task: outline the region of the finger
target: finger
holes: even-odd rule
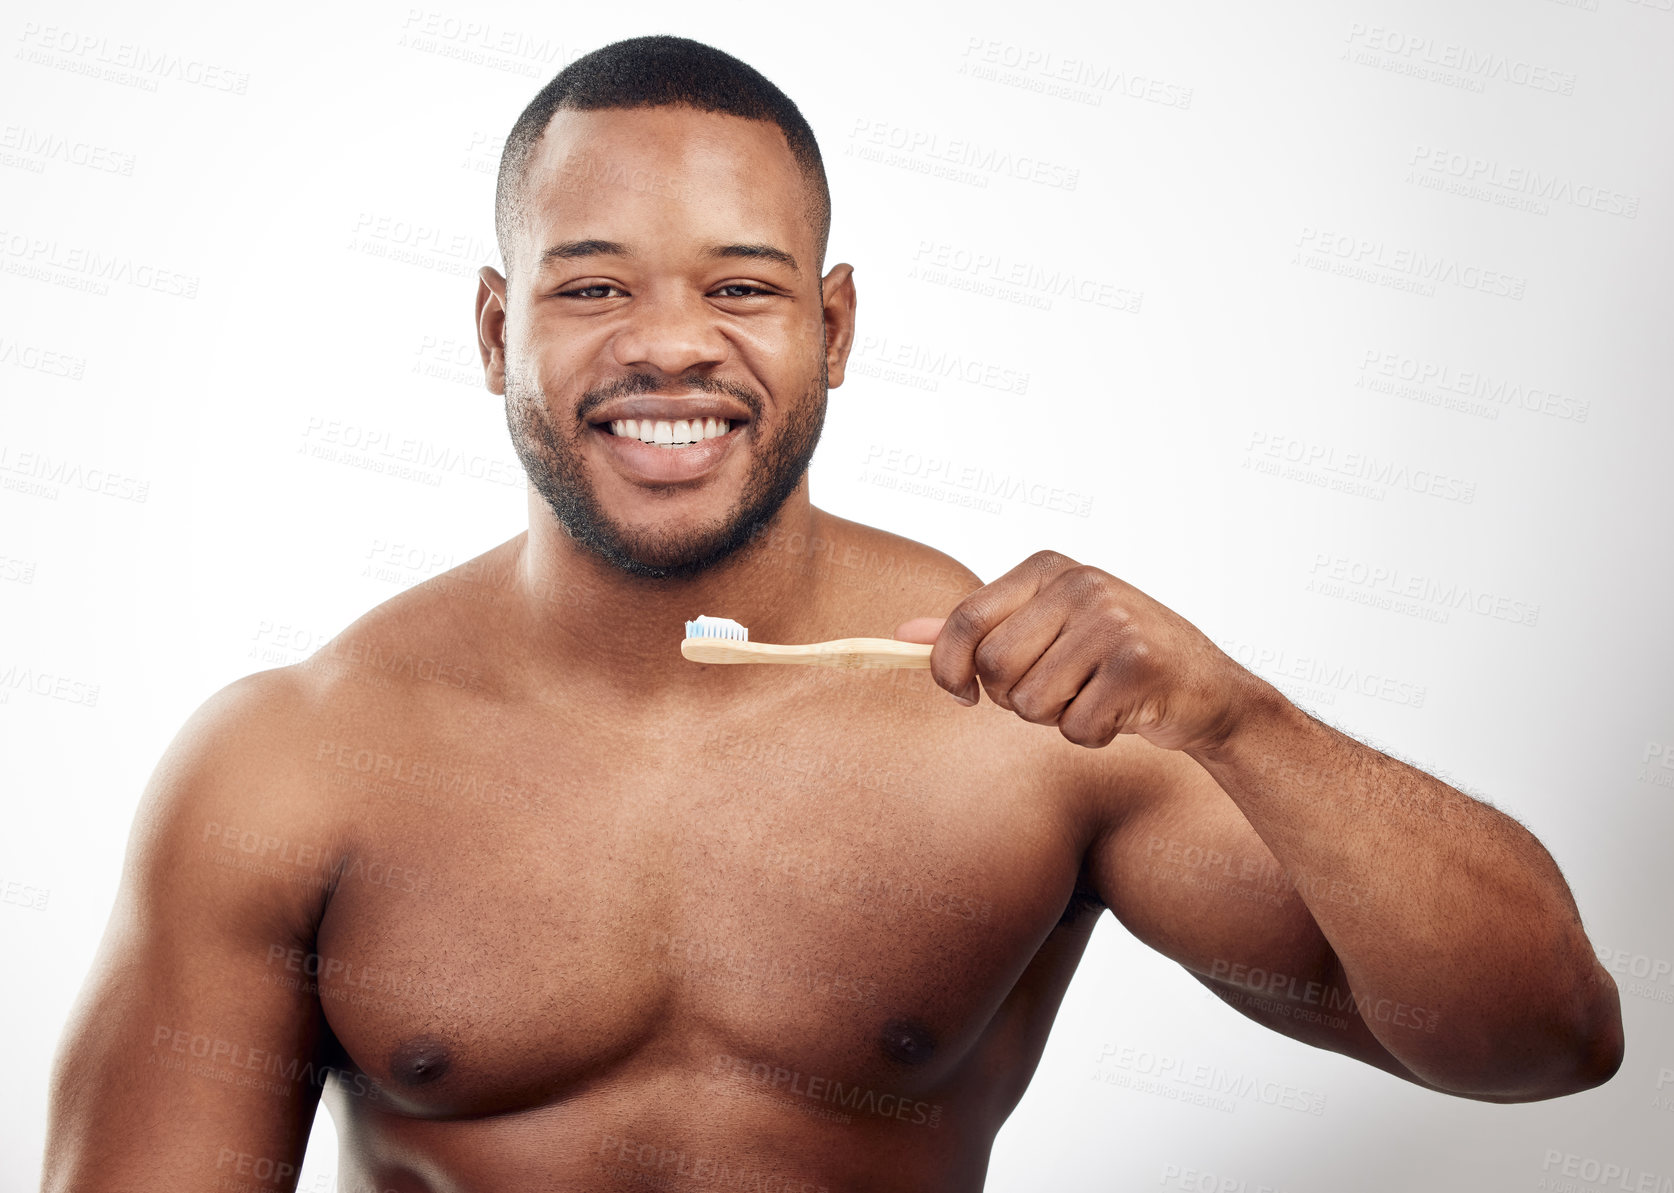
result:
[[[921,617],[912,619],[897,627],[893,635],[895,640],[926,644],[934,643],[947,618]]]
[[[1010,708],[1021,718],[1034,724],[1057,725],[1064,712],[1081,694],[1100,666],[1100,658],[1080,636],[1060,635],[1035,661],[1009,690],[1006,696]],[[998,705],[1002,701],[990,690],[990,695]]]
[[[1106,663],[1098,666],[1073,700],[1059,714],[1057,722],[1060,733],[1072,743],[1089,748],[1101,748],[1109,744],[1121,732],[1128,715],[1127,693],[1121,678],[1120,669]]]
[[[1063,605],[1037,596],[999,624],[978,644],[974,654],[977,677],[990,698],[999,707],[1015,711],[1010,698],[1013,689],[1057,642],[1065,628],[1066,609]]]
[[[950,614],[935,643],[929,666],[936,683],[966,703],[975,703],[978,695],[974,650],[993,629],[1034,596],[1057,572],[1076,565],[1074,561],[1056,552],[1045,551],[1036,553],[995,581],[967,595]]]

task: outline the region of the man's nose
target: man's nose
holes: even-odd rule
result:
[[[636,300],[627,324],[614,339],[613,350],[616,363],[624,368],[649,367],[671,376],[677,376],[689,370],[717,365],[724,361],[728,353],[728,343],[717,325],[714,311],[698,296],[663,295],[659,296],[641,296]]]

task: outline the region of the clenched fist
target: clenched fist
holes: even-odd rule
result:
[[[946,619],[918,618],[897,627],[898,640],[934,643],[930,664],[935,682],[966,704],[977,704],[979,683],[995,704],[1034,724],[1055,725],[1070,742],[1092,748],[1106,746],[1120,733],[1138,733],[1159,747],[1184,751],[1211,750],[1225,742],[1253,701],[1273,698],[1275,690],[1232,660],[1192,624],[1126,582],[1055,552],[1043,551],[963,599]]]

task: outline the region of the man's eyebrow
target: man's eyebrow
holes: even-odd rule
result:
[[[561,242],[550,247],[542,253],[540,260],[542,266],[554,261],[574,259],[596,256],[631,256],[626,246],[616,242],[594,239]]]
[[[713,246],[707,251],[707,255],[718,258],[740,258],[770,260],[784,265],[800,275],[800,270],[794,256],[785,250],[766,244],[730,244]]]
[[[542,266],[554,261],[578,259],[595,256],[631,256],[629,249],[621,243],[597,239],[587,239],[563,242],[551,246],[542,253],[540,260]],[[799,274],[800,269],[795,258],[791,253],[771,245],[759,243],[714,245],[707,250],[707,255],[716,258],[735,258],[769,260],[782,264]]]

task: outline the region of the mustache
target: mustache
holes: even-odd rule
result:
[[[577,419],[584,422],[593,411],[608,401],[619,398],[667,391],[671,389],[727,394],[741,401],[749,411],[752,419],[759,419],[764,404],[761,395],[748,386],[697,372],[683,374],[671,383],[667,376],[646,372],[631,372],[585,392],[577,404],[576,413]]]

